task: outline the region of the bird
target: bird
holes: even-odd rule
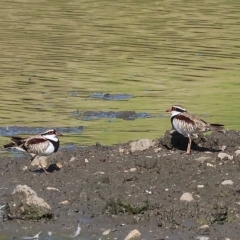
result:
[[[25,152],[29,153],[32,157],[30,161],[32,162],[34,160],[36,156],[49,156],[57,151],[59,147],[60,143],[58,136],[63,136],[55,130],[54,129],[50,129],[43,133],[42,134],[30,136],[26,138],[19,137],[15,136],[11,137],[11,143],[4,145],[3,144],[4,148],[9,149],[16,149]],[[48,173],[44,167],[42,165],[40,160],[39,162],[39,166],[43,169],[46,174],[48,174]]]
[[[191,143],[192,141],[191,136],[195,133],[199,133],[209,131],[221,131],[224,129],[224,125],[220,124],[216,124],[208,123],[205,121],[187,112],[186,108],[185,110],[181,105],[174,105],[169,109],[165,111],[171,113],[171,122],[173,129],[189,139],[186,153],[184,154],[190,154],[191,152]]]

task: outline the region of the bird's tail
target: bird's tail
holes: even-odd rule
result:
[[[224,125],[220,124],[209,124],[210,131],[220,131],[224,130]]]
[[[2,146],[5,148],[12,148],[16,147],[16,144],[12,142],[13,143],[10,143]]]
[[[23,142],[24,139],[20,137],[12,137],[11,139],[12,143],[16,145],[16,146],[20,146]]]
[[[23,149],[19,146],[23,143],[22,141],[23,139],[19,137],[12,137],[11,140],[12,142],[2,146],[5,148],[15,149],[23,151],[25,150]]]

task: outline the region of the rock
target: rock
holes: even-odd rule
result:
[[[89,161],[86,157],[85,159],[85,163],[88,163]]]
[[[163,149],[161,148],[157,148],[153,150],[155,151],[153,152],[157,153],[161,151]]]
[[[109,230],[105,230],[102,234],[103,235],[108,235],[110,233],[111,229],[107,229]]]
[[[187,193],[185,193],[180,197],[180,201],[185,201],[190,202],[194,201],[194,199],[191,193],[185,192]]]
[[[209,225],[203,225],[198,228],[200,229],[209,229]]]
[[[130,170],[129,168],[130,172],[134,172],[138,169],[136,168],[130,168]]]
[[[213,164],[207,163],[206,166],[211,167],[215,167]]]
[[[230,155],[226,153],[221,152],[218,154],[218,158],[221,160],[225,159],[229,160],[233,160],[233,156]]]
[[[209,237],[203,236],[199,236],[198,235],[197,240],[209,240]]]
[[[119,149],[119,153],[124,153],[125,150],[124,149],[120,147]]]
[[[231,180],[225,180],[220,184],[225,185],[233,185],[233,181]]]
[[[130,150],[132,153],[136,151],[142,151],[146,150],[155,145],[155,142],[149,139],[140,139],[140,140],[133,142],[130,143],[131,150],[130,148]]]
[[[45,168],[47,167],[47,158],[49,157],[45,156],[36,156],[32,162],[31,163],[32,166],[38,166],[39,168],[39,162],[41,161],[42,166]]]
[[[67,200],[63,200],[65,201],[59,202],[59,204],[64,205],[70,204],[69,203],[69,201]]]
[[[236,150],[235,153],[236,157],[237,156],[240,154],[240,150]]]
[[[212,159],[209,157],[201,156],[203,157],[200,157],[193,160],[198,161],[202,163],[209,159]]]
[[[56,188],[52,187],[48,187],[45,189],[50,190],[56,191],[60,192],[60,190]]]
[[[28,169],[27,165],[26,167],[25,165],[22,169],[23,171],[27,171]]]
[[[225,158],[227,158],[227,156],[228,154],[221,152],[218,154],[218,158],[221,160]]]
[[[137,229],[133,230],[123,239],[126,240],[131,240],[136,239],[141,237],[141,233],[137,230],[135,230]]]
[[[71,157],[71,159],[69,161],[71,162],[76,160],[76,157]]]
[[[60,169],[64,166],[63,165],[61,162],[57,162],[56,165],[57,168]]]
[[[200,188],[204,188],[204,185],[199,185],[196,187]]]
[[[224,151],[225,150],[227,146],[226,145],[222,145],[220,148],[220,150]]]
[[[18,185],[14,190],[7,204],[6,212],[9,219],[35,220],[41,220],[39,219],[46,218],[51,219],[53,216],[50,206],[41,198],[37,196],[36,192],[26,185]]]
[[[95,175],[100,175],[98,174],[102,175],[106,173],[105,172],[99,171],[92,174]]]

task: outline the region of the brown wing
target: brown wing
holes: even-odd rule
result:
[[[26,148],[29,153],[40,154],[44,152],[48,147],[49,145],[49,141],[43,137],[41,136],[34,136],[36,137],[31,137],[27,139],[25,139],[25,143],[23,144],[25,148]]]
[[[35,144],[39,144],[47,141],[47,139],[39,137],[38,139],[38,137],[34,137],[29,139],[25,142],[25,144],[30,145]]]
[[[188,126],[186,127],[192,132],[202,132],[209,131],[209,124],[205,121],[201,119],[196,117],[197,116],[192,115],[187,112],[185,112],[181,114],[180,113],[179,117],[182,117]]]

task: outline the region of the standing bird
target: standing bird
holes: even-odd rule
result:
[[[189,138],[188,146],[187,149],[186,154],[190,154],[191,148],[191,141],[192,143],[191,135],[195,133],[197,133],[209,131],[220,131],[224,129],[224,125],[220,124],[214,124],[208,123],[201,119],[196,117],[195,116],[188,113],[186,109],[179,105],[175,105],[173,106],[165,112],[171,112],[171,121],[173,129],[174,129],[178,132],[184,136]]]
[[[63,135],[57,132],[53,129],[51,129],[39,135],[36,135],[28,137],[29,138],[13,137],[11,139],[11,143],[4,145],[4,148],[15,149],[22,151],[27,152],[32,156],[31,161],[32,162],[37,155],[40,156],[48,156],[54,153],[58,150],[60,142],[59,141],[58,136],[62,136]],[[48,173],[44,167],[42,165],[40,160],[39,164],[46,174],[48,174]]]

